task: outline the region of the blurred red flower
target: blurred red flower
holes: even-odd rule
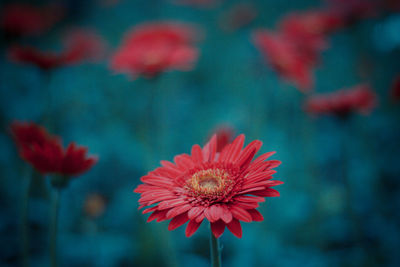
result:
[[[198,56],[198,50],[192,45],[196,39],[197,31],[192,27],[182,24],[167,22],[160,22],[158,23],[149,23],[138,26],[132,29],[126,36],[121,46],[115,53],[111,62],[111,68],[117,72],[127,73],[134,77],[141,75],[148,77],[153,77],[166,70],[191,70]]]
[[[53,173],[68,176],[74,176],[82,174],[91,168],[97,161],[97,157],[93,156],[87,156],[87,147],[79,147],[72,143],[65,149],[62,146],[60,137],[50,135],[45,129],[32,123],[27,123],[15,122],[11,124],[11,131],[18,148],[20,156],[42,174],[49,174]]]
[[[2,30],[8,34],[15,36],[28,35],[35,35],[40,34],[51,28],[51,27],[63,17],[64,11],[62,7],[54,5],[50,5],[41,7],[37,7],[29,4],[17,3],[10,3],[4,7],[1,17],[0,22],[0,26]]]
[[[48,70],[56,68],[64,65],[65,61],[64,54],[60,53],[61,54],[49,51],[41,51],[33,47],[29,47],[17,45],[13,45],[8,51],[8,56],[13,62],[27,64],[32,64],[43,70]]]
[[[319,53],[327,48],[328,44],[326,40],[327,35],[340,28],[342,24],[341,17],[325,11],[319,11],[315,10],[313,11],[309,11],[302,13],[294,13],[284,17],[284,18],[280,23],[280,30],[285,37],[291,42],[295,44],[300,54],[303,54],[305,59],[309,60],[309,64],[314,64],[318,61]]]
[[[234,137],[234,129],[229,126],[220,126],[214,131],[213,135],[214,133],[217,137],[217,152],[221,152],[225,146],[229,144],[233,141]]]
[[[329,34],[337,30],[342,26],[343,22],[341,17],[331,12],[322,10],[311,10],[306,12],[298,13],[293,13],[286,16],[281,20],[280,25],[281,30],[287,34],[293,36],[299,36],[300,39],[307,36],[317,36]]]
[[[392,99],[394,99],[396,101],[400,100],[400,75],[399,75],[394,79],[393,84],[391,90],[391,95]]]
[[[356,22],[362,19],[373,17],[377,15],[379,11],[379,1],[369,0],[327,0],[329,7],[330,11],[342,17],[344,24],[348,25]]]
[[[64,54],[65,62],[71,64],[76,64],[84,60],[96,62],[102,59],[106,52],[107,48],[106,42],[95,32],[93,30],[81,28],[78,28],[71,30],[64,35],[63,42],[65,49]]]
[[[270,32],[265,30],[258,30],[253,35],[253,41],[262,54],[269,63],[282,77],[291,82],[300,90],[303,92],[307,92],[311,90],[313,86],[312,66],[310,63],[315,61],[314,56],[310,57],[310,54],[302,53],[299,49],[296,43],[292,42],[288,37],[282,34]]]
[[[87,30],[77,29],[66,34],[64,40],[64,49],[60,53],[49,51],[42,51],[32,47],[15,45],[10,48],[8,52],[8,56],[13,62],[27,64],[32,64],[43,70],[51,70],[62,66],[79,63],[85,60],[93,60],[101,58],[105,50],[105,45],[103,40],[98,35],[91,31]]]
[[[53,139],[49,134],[44,128],[33,123],[29,123],[13,122],[10,127],[13,139],[16,144],[21,156],[23,156],[23,151],[27,149],[31,149],[31,147],[35,144],[39,146],[43,146],[47,141]]]
[[[186,230],[186,236],[188,237],[195,233],[205,218],[210,222],[212,231],[215,237],[221,236],[226,226],[236,236],[240,238],[242,234],[240,222],[262,221],[264,217],[256,210],[260,202],[264,202],[266,197],[279,196],[279,192],[271,188],[283,182],[272,180],[272,175],[277,171],[271,170],[281,163],[275,160],[264,161],[275,152],[265,153],[252,161],[255,155],[263,144],[257,140],[252,142],[243,149],[245,135],[240,135],[230,144],[226,146],[221,152],[217,152],[217,137],[214,135],[209,142],[202,148],[198,145],[192,146],[191,155],[183,154],[176,156],[173,163],[166,161],[161,162],[162,166],[142,177],[140,181],[144,182],[133,191],[142,194],[139,200],[140,208],[147,207],[142,213],[152,212],[147,221],[155,220],[160,221],[171,219],[168,229],[173,230],[189,221]]]
[[[377,103],[377,96],[372,90],[369,85],[361,84],[346,90],[340,90],[332,93],[316,95],[309,97],[305,104],[305,108],[307,112],[318,115],[323,114],[332,114],[341,117],[345,117],[349,115],[353,112],[358,112],[365,115],[370,113]]]

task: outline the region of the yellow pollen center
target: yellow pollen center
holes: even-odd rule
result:
[[[207,177],[208,176],[200,178],[199,182],[199,186],[206,189],[210,190],[219,186],[220,182],[220,178],[218,177],[211,177],[213,176]]]
[[[206,170],[202,170],[195,173],[187,180],[186,184],[186,188],[193,194],[197,196],[212,197],[216,197],[224,195],[229,192],[232,188],[233,182],[230,177],[230,174],[224,170],[218,169],[210,169]]]

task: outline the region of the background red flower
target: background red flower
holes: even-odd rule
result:
[[[305,104],[305,108],[309,113],[316,114],[333,114],[339,116],[346,116],[353,112],[358,112],[362,114],[369,114],[376,105],[377,103],[377,99],[376,95],[370,87],[370,86],[366,84],[361,84],[363,85],[358,85],[346,90],[340,90],[332,93],[315,95],[308,98]]]
[[[13,62],[25,64],[32,64],[43,70],[49,70],[72,64],[78,64],[85,60],[99,60],[105,52],[105,43],[101,37],[92,31],[84,29],[77,29],[67,33],[64,38],[64,47],[61,52],[43,51],[33,47],[14,45],[8,50],[8,56]]]
[[[296,45],[296,44],[282,34],[270,32],[265,30],[258,30],[253,35],[253,39],[254,43],[271,66],[284,78],[295,85],[300,91],[307,92],[311,90],[313,86],[312,64],[315,60],[314,55],[302,53]]]
[[[168,22],[160,22],[156,23],[150,23],[137,26],[130,31],[126,36],[122,44],[117,50],[114,55],[111,62],[111,67],[114,71],[119,72],[127,73],[134,77],[141,75],[148,77],[152,77],[166,70],[190,70],[193,66],[198,56],[198,50],[193,45],[197,35],[197,31],[193,27],[183,24]]]
[[[62,19],[64,12],[63,8],[61,6],[53,5],[43,6],[39,7],[28,4],[22,3],[10,3],[9,5],[5,6],[1,14],[0,25],[3,31],[9,34],[17,36],[24,35],[35,35],[40,34],[51,28],[55,23]]]
[[[11,126],[12,135],[16,143],[22,158],[29,163],[36,169],[43,174],[50,174],[55,173],[67,176],[74,176],[82,174],[91,168],[97,161],[97,157],[93,156],[87,156],[87,147],[77,146],[73,143],[69,144],[66,149],[63,148],[59,137],[48,134],[45,129],[32,123],[26,123],[14,122]]]

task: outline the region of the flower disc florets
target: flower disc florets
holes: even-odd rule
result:
[[[211,168],[194,172],[186,182],[184,188],[189,196],[193,198],[192,204],[200,202],[203,204],[208,204],[220,201],[222,201],[228,197],[236,183],[236,177],[235,173],[231,173],[226,170],[217,168]]]

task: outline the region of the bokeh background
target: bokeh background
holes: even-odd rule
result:
[[[400,12],[386,11],[364,19],[329,36],[329,48],[321,54],[321,61],[315,69],[315,93],[329,92],[361,83],[369,83],[378,96],[379,105],[368,115],[353,114],[345,123],[332,116],[310,116],[302,107],[307,96],[285,81],[267,64],[252,41],[251,34],[257,28],[274,29],[280,18],[291,12],[313,9],[326,5],[323,1],[301,0],[242,1],[226,0],[207,5],[179,4],[171,0],[67,1],[60,2],[66,11],[62,19],[43,35],[19,38],[16,42],[54,51],[61,50],[60,37],[70,27],[83,27],[93,29],[107,42],[107,54],[102,60],[57,68],[47,78],[37,66],[12,63],[7,56],[9,41],[3,34],[0,55],[0,148],[0,266],[16,266],[20,265],[20,213],[22,189],[27,175],[34,175],[29,206],[30,251],[32,266],[48,266],[48,230],[51,195],[48,179],[35,175],[20,158],[8,130],[9,125],[13,120],[40,122],[45,110],[51,110],[51,132],[63,137],[64,144],[74,141],[88,147],[90,152],[99,156],[99,162],[88,172],[74,179],[62,193],[59,232],[60,266],[209,266],[209,229],[205,222],[194,236],[186,239],[183,226],[172,232],[167,231],[167,223],[146,223],[147,216],[137,211],[139,195],[132,192],[140,182],[140,177],[153,168],[163,159],[172,160],[173,155],[190,152],[192,144],[204,144],[217,127],[230,126],[236,134],[245,133],[247,141],[259,138],[264,144],[260,152],[277,151],[273,158],[283,161],[275,177],[286,183],[278,188],[282,196],[268,199],[260,208],[264,222],[243,223],[243,236],[240,240],[226,230],[221,239],[223,245],[222,260],[225,266],[400,266],[400,226],[400,166],[399,162],[400,104],[390,96],[393,79],[400,71]],[[155,80],[143,78],[133,79],[126,75],[116,74],[109,68],[111,55],[120,44],[125,33],[137,24],[161,20],[171,20],[191,23],[201,29],[202,38],[196,45],[201,53],[193,70],[187,72],[173,71],[164,73]],[[245,16],[232,17],[232,8],[241,3],[246,3]],[[153,134],[148,135],[148,101],[154,101],[154,116],[150,122]],[[2,6],[16,1],[2,1]],[[30,1],[40,5],[45,1]]]

